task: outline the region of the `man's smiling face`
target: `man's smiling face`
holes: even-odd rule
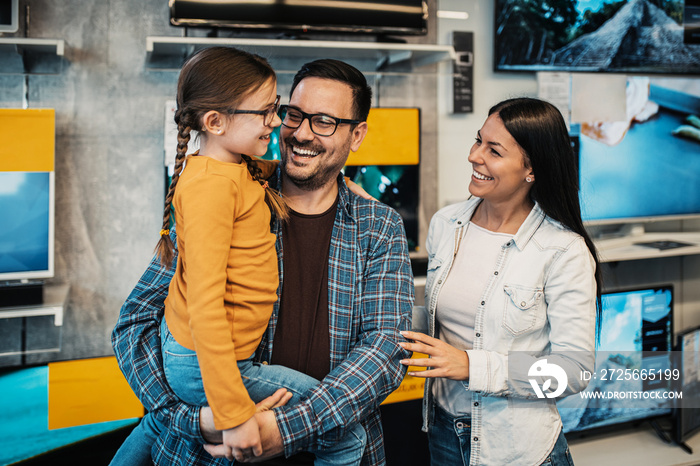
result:
[[[345,164],[351,150],[357,150],[363,138],[358,138],[357,129],[348,124],[340,124],[332,136],[320,136],[311,131],[310,122],[307,118],[296,130],[281,126],[281,165],[285,176],[298,187],[307,190],[313,190],[330,182],[334,182],[338,174]],[[322,114],[343,119],[353,119],[353,95],[351,87],[344,83],[329,79],[314,77],[303,78],[294,90],[289,106],[310,114]]]

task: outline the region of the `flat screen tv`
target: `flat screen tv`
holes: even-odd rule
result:
[[[495,39],[494,70],[499,71],[573,71],[625,73],[700,74],[700,8],[696,2],[679,0],[601,0],[545,2],[530,0],[497,0],[495,10]]]
[[[428,14],[427,3],[423,0],[383,0],[379,2],[365,0],[347,1],[343,0],[311,1],[291,1],[287,0],[263,2],[257,1],[219,0],[170,0],[170,22],[176,26],[223,28],[294,32],[328,32],[411,35],[423,35],[427,33],[427,20]]]
[[[0,216],[2,223],[0,230],[0,282],[35,279],[44,279],[54,277],[54,172],[1,171],[0,176]]]
[[[7,32],[11,33],[18,31],[19,21],[19,0],[0,0],[0,33]]]
[[[364,165],[362,166],[345,166],[345,175],[364,189],[379,201],[391,206],[399,213],[403,221],[407,239],[409,251],[417,251],[419,248],[418,225],[419,187],[419,165]]]
[[[634,76],[627,79],[627,120],[617,122],[591,122],[572,124],[571,129],[578,136],[579,192],[583,220],[587,225],[636,224],[641,226],[650,221],[695,218],[700,217],[700,81],[688,79],[659,79]]]
[[[669,390],[674,386],[672,358],[673,341],[673,289],[670,284],[639,289],[629,289],[604,293],[602,297],[602,318],[596,351],[595,372],[584,392],[561,399],[557,403],[566,435],[576,436],[605,428],[617,428],[625,424],[671,415],[673,407],[668,399],[655,399],[645,393]],[[642,370],[660,375],[656,377],[627,377],[627,374],[639,374]],[[614,394],[627,394],[622,398]],[[644,399],[632,398],[648,396]]]
[[[679,362],[681,374],[680,389],[683,394],[683,399],[678,402],[675,415],[674,440],[685,449],[689,449],[685,441],[700,430],[700,408],[696,402],[700,397],[700,327],[681,332],[678,336],[678,344]]]

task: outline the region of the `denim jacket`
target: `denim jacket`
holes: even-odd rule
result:
[[[528,373],[535,361],[545,358],[564,369],[569,380],[563,396],[583,391],[587,383],[580,378],[581,370],[592,371],[594,366],[596,303],[595,263],[582,237],[572,232],[550,218],[536,204],[513,238],[503,244],[496,263],[482,265],[493,269],[493,275],[482,295],[476,313],[473,349],[467,350],[471,376],[464,383],[464,395],[470,397],[472,405],[471,448],[471,465],[496,465],[505,464],[540,465],[556,443],[562,424],[553,398],[538,399],[530,379],[534,379],[541,388],[546,378],[530,377]],[[440,290],[449,272],[463,233],[481,199],[474,198],[442,209],[431,220],[427,244],[429,259],[426,287],[425,307],[415,309],[413,329],[436,336],[436,309]],[[432,421],[432,379],[427,379],[423,406],[424,423],[423,430],[427,431]],[[556,380],[549,389],[556,391]]]

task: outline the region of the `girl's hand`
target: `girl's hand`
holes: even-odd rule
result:
[[[213,414],[210,407],[206,406],[201,408],[200,413],[200,429],[204,438],[210,443],[204,445],[204,449],[214,458],[225,458],[227,452],[231,455],[231,450],[222,443],[222,432],[215,429],[213,418]],[[291,398],[293,394],[284,388],[280,388],[272,395],[256,404],[256,415],[265,412],[269,411],[277,407],[284,406]],[[263,442],[264,450],[267,453],[276,450],[269,444]]]
[[[223,431],[223,437],[225,457],[230,460],[234,460],[244,462],[261,455],[263,452],[258,425],[255,416],[254,416],[239,426]]]
[[[403,349],[426,354],[431,358],[407,359],[399,361],[406,366],[412,366],[425,367],[427,370],[407,372],[410,376],[432,378],[440,377],[455,380],[469,380],[469,359],[466,351],[460,350],[440,340],[418,332],[403,331],[399,333],[407,339],[413,340],[413,343],[399,342]]]

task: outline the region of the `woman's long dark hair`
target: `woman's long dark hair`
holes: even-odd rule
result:
[[[596,330],[600,330],[601,320],[601,309],[602,273],[595,246],[582,221],[578,190],[578,175],[575,157],[566,125],[560,111],[550,103],[535,98],[516,98],[503,101],[490,109],[489,115],[497,113],[506,128],[526,154],[535,179],[530,192],[531,199],[539,204],[545,214],[574,232],[582,236],[595,262],[595,279],[597,287],[597,309]]]

